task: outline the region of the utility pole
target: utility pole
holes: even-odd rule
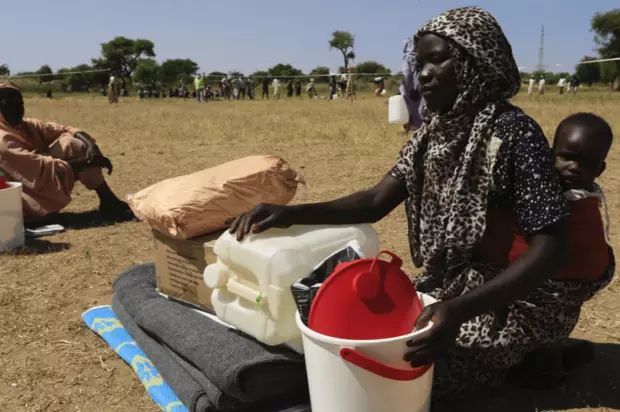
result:
[[[538,56],[538,62],[537,71],[542,72],[544,72],[544,25],[542,25],[541,28],[540,44]]]

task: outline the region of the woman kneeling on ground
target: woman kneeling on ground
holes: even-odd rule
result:
[[[604,283],[580,284],[553,278],[565,263],[568,243],[566,226],[567,208],[553,164],[552,154],[539,124],[506,101],[519,91],[520,78],[509,43],[494,18],[482,9],[471,7],[449,10],[430,21],[415,34],[416,68],[426,104],[423,124],[404,146],[395,165],[376,187],[325,203],[289,206],[262,205],[235,220],[231,228],[240,240],[250,232],[257,233],[272,227],[286,227],[293,224],[352,224],[378,221],[405,201],[413,263],[424,268],[423,276],[416,281],[417,289],[441,301],[426,308],[418,321],[418,327],[432,319],[433,325],[426,333],[409,342],[410,350],[406,357],[415,367],[435,361],[435,397],[501,382],[511,368],[521,362],[527,353],[564,340],[577,323],[580,306]],[[529,248],[517,261],[507,264],[513,230],[518,230],[528,236]]]

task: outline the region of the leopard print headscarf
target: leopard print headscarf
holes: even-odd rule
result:
[[[431,20],[418,31],[414,38],[415,43],[425,33],[433,33],[448,40],[450,51],[454,59],[459,91],[453,108],[445,114],[434,113],[427,108],[423,114],[424,122],[403,149],[396,167],[400,175],[405,177],[409,195],[406,206],[409,223],[409,235],[412,257],[417,266],[424,266],[428,273],[446,274],[468,262],[474,245],[481,239],[485,231],[487,202],[492,179],[486,157],[498,104],[516,94],[520,85],[519,73],[509,44],[497,22],[488,12],[476,7],[467,7],[449,10]]]

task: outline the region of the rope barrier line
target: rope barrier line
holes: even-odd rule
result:
[[[401,71],[394,73],[341,73],[319,74],[286,75],[279,76],[269,75],[255,76],[251,75],[247,76],[229,76],[229,74],[221,75],[214,75],[210,74],[203,76],[209,78],[218,77],[223,77],[230,78],[234,77],[253,78],[273,78],[277,77],[284,78],[315,78],[348,75],[361,77],[366,76],[384,77],[397,76],[402,75]],[[36,74],[37,73],[17,75],[0,75],[0,78],[16,79],[21,78],[32,78],[47,77],[65,75],[83,74],[92,73],[109,72],[111,69],[93,69],[95,70],[61,72]],[[620,61],[620,57],[614,57],[616,58],[601,59],[585,61],[576,64],[585,64],[605,62],[616,61]]]
[[[111,69],[95,69],[97,70],[76,71],[66,72],[52,73],[34,74],[36,73],[31,74],[15,75],[0,75],[0,78],[7,78],[11,79],[20,78],[28,78],[35,77],[33,78],[65,75],[82,74],[86,73],[107,72]]]
[[[620,61],[620,57],[614,57],[616,58],[601,59],[595,60],[583,61],[576,64],[582,64],[596,63],[603,62],[616,61]]]
[[[394,76],[402,74],[399,72],[397,73],[343,73],[321,74],[314,74],[298,75],[288,75],[276,76],[272,75],[254,76],[238,76],[236,77],[259,78],[272,78],[276,77],[287,78],[304,78],[327,77],[338,77],[343,75],[362,76]],[[222,77],[224,76],[211,75],[207,75],[204,77]]]

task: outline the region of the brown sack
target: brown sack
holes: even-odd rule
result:
[[[226,221],[250,210],[260,203],[286,204],[294,197],[300,177],[281,157],[269,156],[251,156],[229,162],[191,174],[172,178],[156,183],[129,197],[129,203],[136,216],[156,230],[177,239],[186,239],[223,229],[227,226]]]

